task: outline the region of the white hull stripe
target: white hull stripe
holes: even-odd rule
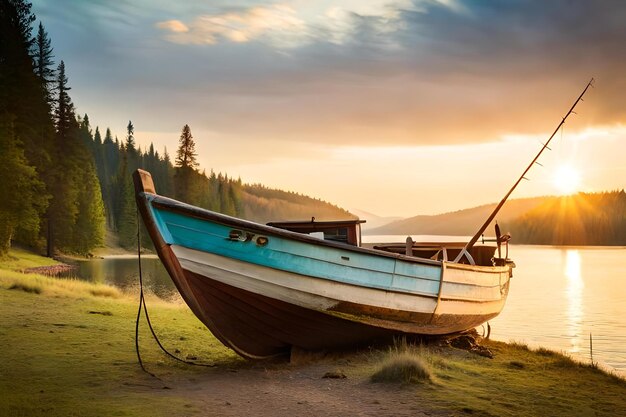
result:
[[[205,252],[195,250],[172,244],[171,248],[178,259],[183,269],[247,291],[265,296],[310,309],[321,310],[331,309],[342,301],[368,306],[411,312],[432,314],[436,305],[436,297],[430,297],[369,288],[301,275],[252,264]],[[450,284],[444,283],[443,299],[438,309],[437,314],[457,314],[466,315],[499,313],[505,300],[502,296],[493,301],[480,303],[457,300],[447,300],[446,287]]]

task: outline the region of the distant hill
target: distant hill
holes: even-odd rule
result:
[[[559,197],[551,196],[511,200],[507,202],[496,219],[501,226],[502,232],[511,232],[514,243],[561,245],[615,245],[626,246],[626,193],[622,190],[602,193],[580,193],[576,195]],[[468,209],[437,215],[427,216],[423,215],[393,222],[383,226],[365,231],[364,234],[375,235],[411,235],[420,234],[469,236],[474,234],[497,205],[494,203]],[[486,229],[486,235],[493,235],[493,224]]]
[[[392,222],[402,220],[403,218],[398,216],[388,217],[384,217],[365,211],[357,209],[350,209],[350,212],[355,215],[362,220],[366,220],[366,223],[362,224],[362,230],[364,231],[376,228],[381,227]]]
[[[458,235],[462,236],[473,235],[488,217],[496,206],[497,202],[472,208],[436,215],[421,215],[393,222],[377,228],[367,230],[364,234],[375,235],[412,235],[416,234],[449,235]],[[514,199],[507,202],[500,212],[496,219],[504,232],[508,231],[507,226],[515,219],[546,202],[556,200],[558,197],[533,197],[535,198]],[[491,225],[485,233],[493,236],[493,229]]]
[[[521,216],[509,224],[515,243],[547,244],[556,245],[617,245],[626,246],[626,192],[618,191],[599,193],[580,193],[576,195],[550,199]]]
[[[243,212],[242,218],[263,223],[271,221],[309,220],[313,217],[317,220],[331,220],[352,219],[357,217],[348,211],[330,203],[303,195],[297,193],[268,188],[259,184],[243,184],[240,195]]]

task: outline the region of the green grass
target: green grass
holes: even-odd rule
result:
[[[616,376],[605,372],[590,364],[579,363],[567,356],[544,349],[534,351],[521,344],[509,344],[486,340],[483,345],[488,347],[495,355],[494,359],[485,358],[468,352],[449,348],[431,348],[426,357],[435,384],[421,386],[416,392],[417,397],[437,408],[448,411],[453,410],[461,415],[468,414],[486,416],[598,416],[626,415],[626,381]]]
[[[142,372],[138,365],[134,348],[134,330],[137,305],[136,294],[125,294],[113,287],[71,280],[57,279],[7,270],[6,263],[0,262],[0,373],[0,416],[161,416],[180,415],[182,410],[189,414],[202,407],[197,401],[163,389],[163,383]],[[186,307],[160,301],[154,296],[148,300],[150,312],[158,334],[165,346],[178,351],[180,357],[193,356],[205,358],[218,365],[233,366],[244,362],[219,343]],[[148,368],[162,377],[184,377],[201,372],[214,372],[214,368],[191,368],[166,358],[154,344],[145,324],[140,335],[143,358]],[[11,268],[17,261],[11,261]]]
[[[56,260],[35,254],[24,249],[12,247],[9,251],[8,255],[1,259],[0,260],[0,269],[19,271],[29,268],[55,265],[60,263]]]

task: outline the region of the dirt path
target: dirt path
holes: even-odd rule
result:
[[[209,372],[186,379],[161,378],[170,389],[164,391],[177,397],[182,395],[202,405],[200,410],[190,411],[188,415],[195,415],[199,411],[199,415],[214,416],[296,416],[300,417],[315,416],[422,416],[451,415],[440,411],[425,410],[416,394],[416,390],[430,388],[422,386],[404,386],[393,384],[375,384],[370,382],[366,376],[358,374],[356,365],[352,365],[349,360],[342,359],[304,365],[293,365],[271,366],[267,368],[257,366],[239,369],[213,369]],[[345,374],[346,378],[324,378],[326,372],[338,372]]]

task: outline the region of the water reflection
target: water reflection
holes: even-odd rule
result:
[[[593,360],[618,371],[626,378],[626,282],[624,278],[626,269],[626,248],[564,248],[514,245],[512,255],[518,267],[514,271],[509,297],[501,315],[491,321],[493,338],[505,341],[521,341],[536,347],[540,346],[570,353],[575,358],[585,363],[590,363],[589,334],[593,330]]]
[[[77,269],[71,273],[71,277],[93,282],[111,284],[124,289],[135,288],[138,284],[138,265],[136,257],[121,256],[123,257],[111,257],[103,259],[96,259],[85,261],[70,261],[77,266]],[[170,278],[159,259],[155,256],[142,256],[142,273],[144,281],[145,289],[153,293],[162,298],[169,299],[176,295],[177,292]]]
[[[578,249],[566,249],[565,268],[565,277],[567,278],[566,295],[568,304],[567,319],[568,337],[570,337],[570,352],[576,353],[580,352],[583,320],[584,313],[582,300],[584,285],[581,272],[581,258]]]

